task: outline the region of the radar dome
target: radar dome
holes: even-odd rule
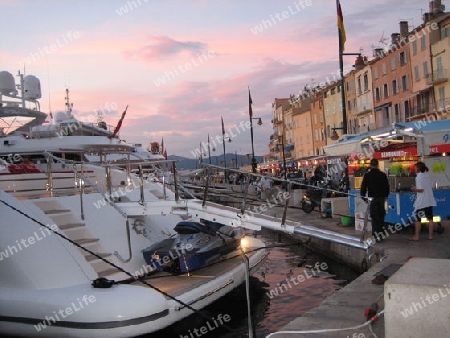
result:
[[[32,75],[28,75],[23,78],[24,83],[24,95],[25,99],[30,99],[34,100],[42,98],[41,97],[41,89],[40,82],[38,78]]]
[[[12,74],[6,71],[1,71],[0,74],[0,93],[2,94],[9,95],[13,94],[14,96],[17,92],[16,91],[15,82],[14,78]]]
[[[55,122],[61,122],[68,119],[68,117],[66,113],[67,112],[60,111],[62,112],[57,112],[55,115]]]

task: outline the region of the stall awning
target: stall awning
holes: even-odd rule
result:
[[[424,154],[440,152],[435,150],[448,149],[448,145],[450,145],[450,120],[435,120],[437,121],[420,120],[420,121],[401,123],[397,123],[394,125],[401,135],[415,136],[417,138],[419,153],[421,153],[420,149],[423,149]]]
[[[386,128],[380,129],[357,135],[352,136],[346,139],[330,145],[324,146],[324,150],[327,155],[332,156],[345,156],[356,153],[364,153],[362,150],[361,144],[368,140],[369,138],[373,138],[379,135],[384,135],[393,131],[395,128],[390,127]]]

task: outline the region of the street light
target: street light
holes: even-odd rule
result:
[[[344,128],[334,127],[330,129],[332,129],[332,134],[331,132],[330,139],[334,141],[335,141],[339,139],[339,135],[337,134],[336,129],[343,130],[344,130]]]
[[[260,126],[263,124],[262,121],[263,120],[259,117],[256,117],[254,118],[250,116],[250,123],[251,139],[252,155],[251,164],[252,168],[252,172],[255,173],[257,172],[257,160],[255,159],[254,150],[253,127],[253,123],[252,120],[258,120],[257,124]]]

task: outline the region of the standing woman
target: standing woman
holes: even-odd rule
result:
[[[414,203],[414,211],[416,220],[415,223],[415,233],[414,237],[410,238],[411,241],[417,241],[420,239],[421,225],[421,219],[424,215],[428,219],[429,223],[429,232],[428,239],[431,240],[433,239],[433,229],[434,225],[433,220],[433,207],[437,205],[433,194],[432,187],[431,179],[428,173],[429,169],[423,162],[419,161],[415,165],[417,173],[416,180],[416,186],[413,186],[411,189],[417,193],[416,199]]]

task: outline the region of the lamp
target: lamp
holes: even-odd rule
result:
[[[330,134],[330,139],[334,141],[339,139],[339,135],[337,134],[336,130],[333,129],[331,136]]]
[[[344,128],[335,127],[331,128],[332,130],[332,132],[330,136],[330,139],[334,141],[339,139],[339,135],[337,134],[336,129],[344,130]]]

